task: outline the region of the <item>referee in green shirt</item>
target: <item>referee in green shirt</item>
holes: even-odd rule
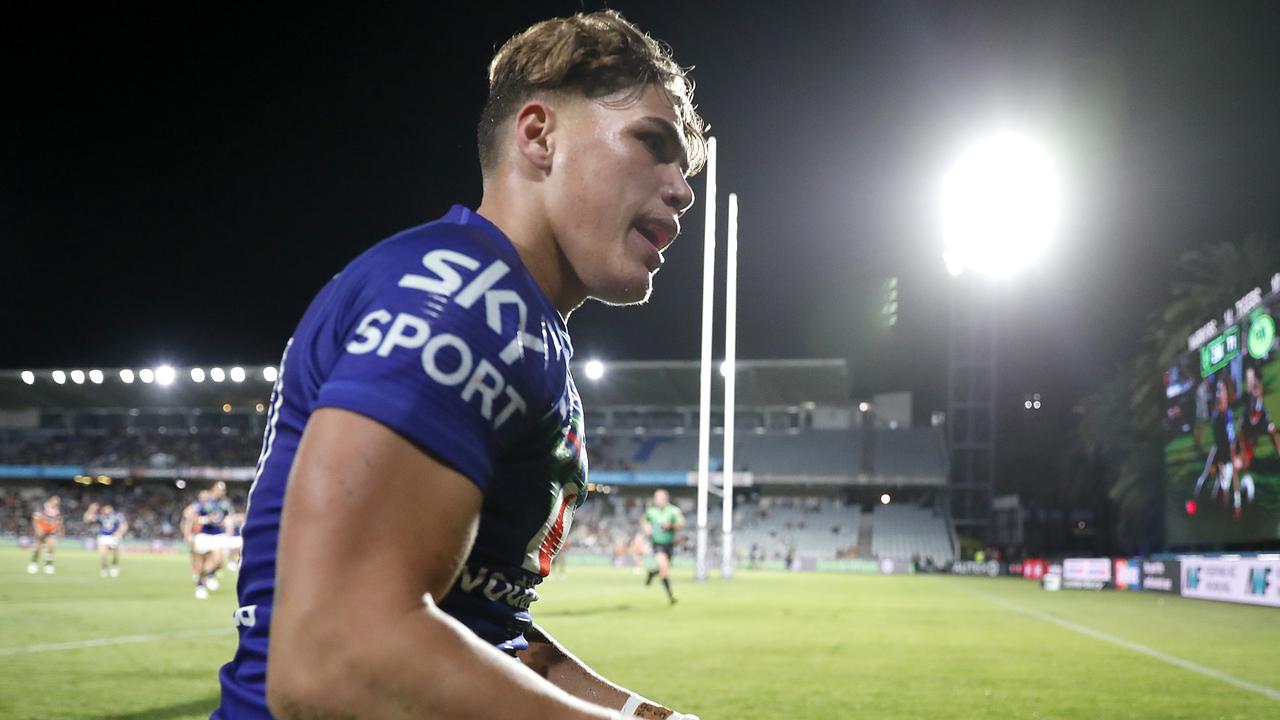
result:
[[[660,577],[671,604],[675,604],[676,600],[672,592],[669,578],[671,557],[673,556],[676,532],[684,527],[684,518],[679,508],[670,504],[668,491],[660,488],[654,492],[652,505],[647,508],[642,521],[643,530],[651,543],[658,568],[649,571],[645,584],[650,585],[655,576]]]

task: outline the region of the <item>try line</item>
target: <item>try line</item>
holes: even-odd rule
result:
[[[232,627],[219,627],[160,634],[147,634],[109,637],[62,643],[40,644],[17,647],[0,647],[0,656],[30,654],[120,645],[145,643],[163,640],[191,638],[227,634],[235,631]]]
[[[1143,654],[1171,665],[1177,666],[1264,696],[1274,700],[1280,700],[1280,691],[1272,688],[1240,679],[1228,674],[1178,657],[1167,654],[1146,646],[1101,632],[1042,612],[1012,604],[982,592],[960,587],[959,590],[981,598],[1000,607],[1100,640]]]

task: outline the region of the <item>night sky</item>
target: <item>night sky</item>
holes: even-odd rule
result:
[[[920,3],[668,3],[610,2],[695,67],[698,105],[720,141],[720,189],[741,194],[740,358],[849,357],[858,392],[915,390],[920,411],[943,407],[947,276],[941,263],[937,208],[940,177],[966,142],[1005,123],[1041,138],[1059,164],[1067,195],[1060,240],[1037,267],[1003,285],[1001,388],[1020,405],[1023,392],[1038,391],[1066,406],[1092,387],[1100,371],[1137,349],[1145,319],[1165,295],[1174,257],[1198,243],[1280,233],[1280,5],[1273,3]],[[389,233],[436,218],[455,202],[477,205],[481,186],[473,139],[489,58],[498,44],[533,21],[603,4],[527,2],[448,5],[426,2],[324,11],[307,5],[98,3],[75,11],[45,3],[10,6],[1,30],[7,70],[0,173],[0,262],[4,313],[3,368],[272,363],[313,294],[351,258]],[[702,204],[690,213],[646,308],[583,307],[569,323],[580,358],[691,359],[699,353]],[[876,288],[889,275],[902,277],[901,323],[890,332],[875,327]]]

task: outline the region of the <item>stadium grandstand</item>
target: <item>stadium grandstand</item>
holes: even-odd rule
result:
[[[843,359],[738,361],[735,456],[735,555],[741,567],[782,566],[804,569],[848,569],[887,559],[943,566],[957,558],[958,544],[948,511],[946,448],[939,429],[913,425],[909,400],[884,403],[890,417],[878,412],[879,402],[854,402],[850,392],[850,373]],[[67,504],[68,534],[89,533],[77,523],[80,505],[110,499],[133,519],[133,541],[166,542],[176,538],[179,514],[198,489],[218,480],[229,481],[234,502],[241,504],[254,474],[276,371],[273,366],[163,368],[7,371],[0,375],[0,476],[3,480],[0,533],[22,537],[32,510],[50,493],[59,493]],[[578,513],[570,538],[570,555],[586,562],[630,563],[646,498],[658,487],[668,488],[689,519],[681,543],[691,549],[697,497],[699,368],[697,362],[590,362],[574,366],[586,412],[593,497]],[[722,484],[723,412],[712,412],[712,485]],[[708,514],[712,550],[719,554],[721,502],[717,497]],[[713,397],[722,395],[723,378],[717,374]]]

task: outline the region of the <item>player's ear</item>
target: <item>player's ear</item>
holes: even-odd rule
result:
[[[556,127],[556,117],[554,109],[543,101],[530,101],[520,108],[515,117],[514,149],[529,165],[545,173],[551,170],[554,151],[554,131]]]

